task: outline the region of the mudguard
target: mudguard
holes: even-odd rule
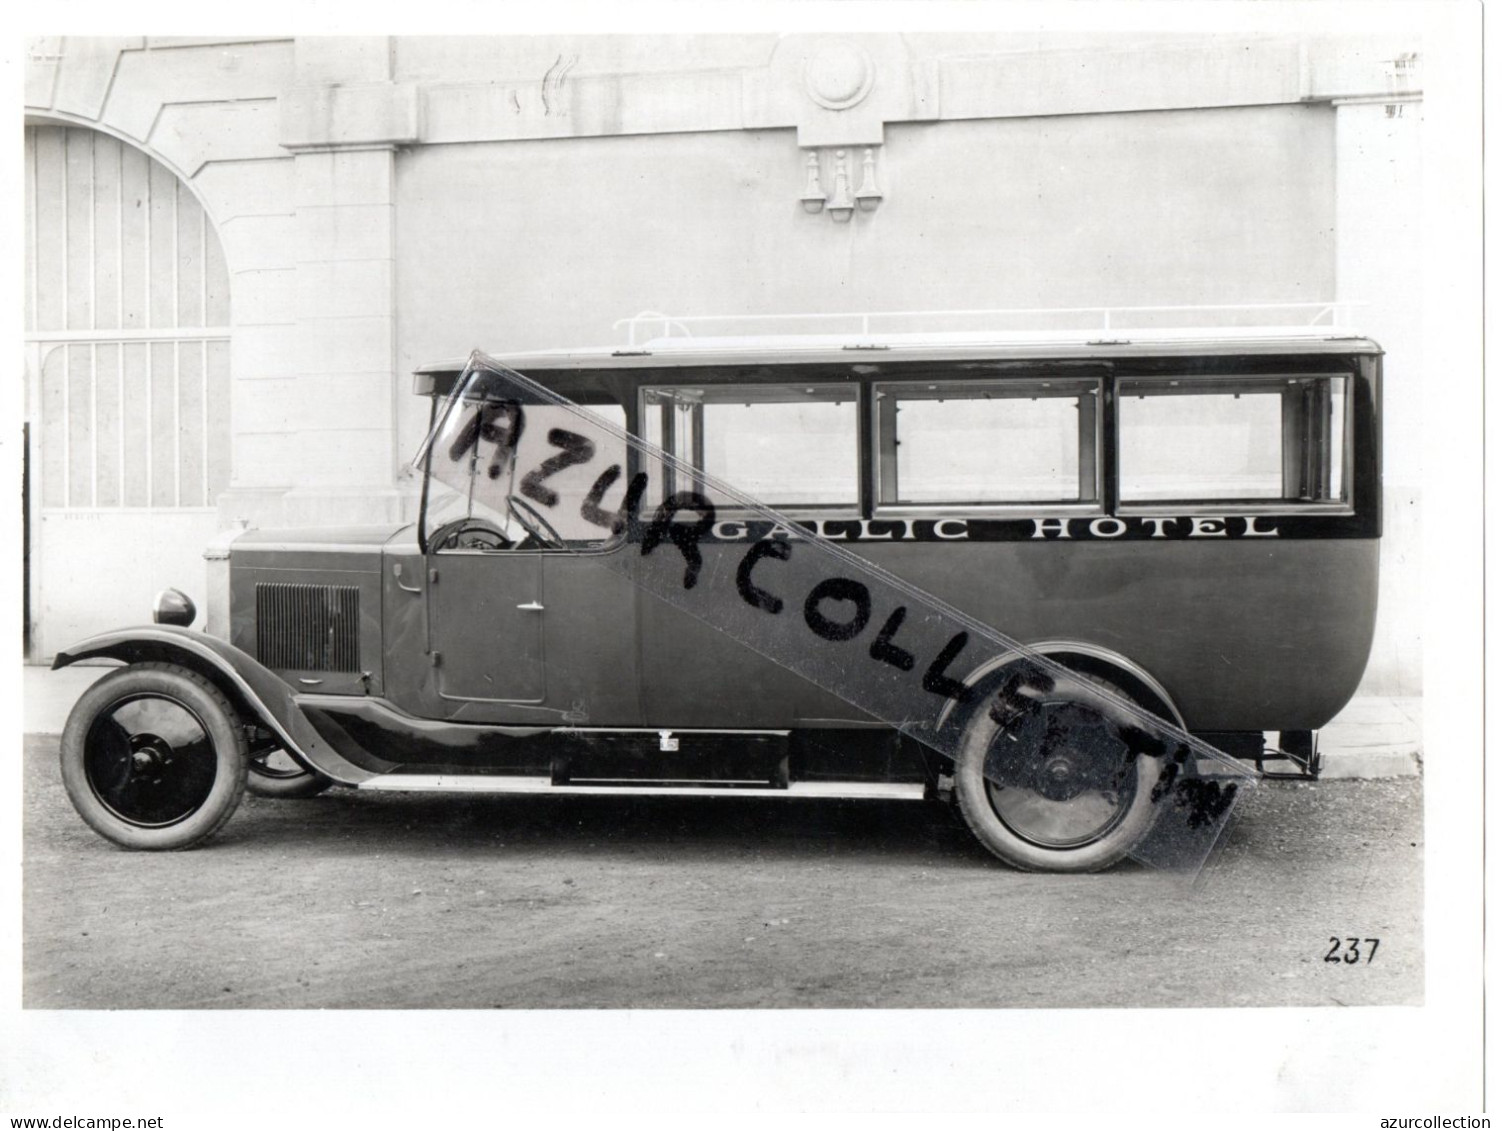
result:
[[[251,716],[275,733],[290,753],[340,784],[355,785],[395,768],[393,764],[356,749],[338,749],[315,727],[297,701],[294,691],[276,674],[239,649],[218,638],[186,628],[156,625],[116,630],[89,638],[57,653],[53,670],[87,659],[110,658],[130,663],[161,662],[178,664],[202,674],[227,694],[250,722]],[[358,758],[358,765],[345,754]]]
[[[1124,690],[1157,699],[1166,711],[1171,722],[1182,729],[1187,729],[1183,716],[1163,685],[1141,666],[1119,653],[1088,642],[1069,640],[1052,640],[1029,646],[1030,653],[1054,659],[1066,667],[1072,667],[1071,659],[1093,662],[1099,668],[1095,673],[1126,682]],[[1026,659],[1022,652],[998,655],[965,674],[964,682],[971,686],[982,686],[995,679],[1001,670]],[[951,701],[940,715],[939,727],[963,724],[963,714]],[[1125,713],[1113,716],[1113,721],[1122,726],[1135,725],[1135,720]],[[1081,667],[1083,671],[1090,672],[1090,667]]]

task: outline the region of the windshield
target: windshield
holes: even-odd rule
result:
[[[596,477],[579,466],[600,462],[625,464],[625,410],[619,405],[594,405],[591,410],[620,432],[619,437],[603,429],[592,429],[588,439],[578,434],[575,413],[555,405],[528,405],[524,413],[513,392],[508,394],[490,371],[472,368],[456,385],[452,394],[438,402],[430,431],[413,462],[425,471],[422,526],[425,543],[443,549],[559,548],[558,542],[577,550],[607,544],[613,536],[581,517],[581,506]]]

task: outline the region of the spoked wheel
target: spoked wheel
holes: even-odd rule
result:
[[[60,753],[62,780],[76,810],[96,832],[124,847],[153,850],[181,849],[197,844],[221,828],[238,805],[246,785],[248,749],[233,707],[207,679],[176,665],[151,663],[128,666],[92,685],[75,705],[63,732]]]
[[[1125,694],[1119,688],[1095,677],[1078,675],[1028,699],[1027,708],[1003,723],[984,710],[977,711],[964,732],[956,762],[955,794],[963,817],[981,843],[1005,862],[1026,870],[1066,872],[1098,871],[1122,860],[1151,828],[1155,813],[1151,792],[1159,770],[1159,761],[1132,750],[1118,723],[1104,715],[1092,691]]]
[[[257,796],[275,799],[295,799],[312,797],[329,788],[333,783],[332,779],[304,766],[284,749],[270,744],[251,751],[248,763],[247,791]]]

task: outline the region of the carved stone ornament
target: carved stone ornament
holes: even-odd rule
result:
[[[874,80],[874,68],[869,54],[859,46],[849,43],[837,43],[822,47],[807,60],[803,76],[805,90],[816,103],[830,110],[844,110],[859,104],[870,93]]]

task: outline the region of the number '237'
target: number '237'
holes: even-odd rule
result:
[[[1361,939],[1353,937],[1341,938],[1333,936],[1329,938],[1330,948],[1324,957],[1325,963],[1342,963],[1353,966],[1361,961],[1363,943],[1367,945],[1366,962],[1369,963],[1374,959],[1380,940],[1376,938]],[[1342,941],[1346,944],[1342,950]]]

